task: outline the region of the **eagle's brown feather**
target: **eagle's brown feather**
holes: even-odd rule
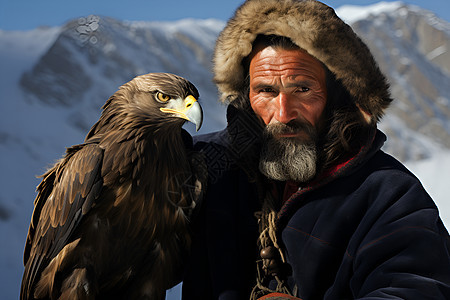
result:
[[[45,174],[39,187],[24,253],[25,270],[22,283],[21,299],[73,297],[82,299],[107,298],[132,298],[146,297],[153,299],[163,298],[166,289],[175,284],[176,273],[181,268],[181,257],[189,245],[188,216],[198,200],[205,181],[205,172],[201,158],[187,147],[182,138],[183,119],[173,117],[159,110],[160,104],[152,98],[154,90],[161,90],[166,94],[184,98],[190,94],[197,98],[198,93],[193,85],[178,76],[166,74],[149,74],[137,78],[121,87],[106,103],[101,117],[88,134],[84,143],[68,149],[66,155]],[[201,189],[195,183],[201,178]],[[196,158],[195,169],[190,161]]]

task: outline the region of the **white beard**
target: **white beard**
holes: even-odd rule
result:
[[[272,131],[280,132],[285,125],[274,125],[278,129],[272,130],[268,125],[265,131],[263,144],[259,164],[259,168],[262,173],[269,178],[280,181],[285,181],[289,180],[297,182],[305,182],[311,179],[316,175],[317,153],[315,139],[315,134],[311,134],[311,139],[306,141],[296,138],[274,138]]]

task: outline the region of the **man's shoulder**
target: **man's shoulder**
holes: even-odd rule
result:
[[[401,207],[406,210],[413,210],[421,207],[436,208],[434,202],[423,186],[419,178],[406,167],[402,163],[392,156],[380,150],[368,163],[366,173],[366,177],[361,186],[360,190],[370,192],[372,196],[377,194],[381,197],[370,198],[378,200],[374,204],[380,207],[391,207],[389,206]]]
[[[385,176],[388,174],[393,174],[393,176],[399,176],[403,178],[407,178],[416,181],[418,180],[416,176],[402,163],[394,157],[387,153],[381,150],[379,150],[369,162],[371,166],[372,171],[381,174],[381,176]]]

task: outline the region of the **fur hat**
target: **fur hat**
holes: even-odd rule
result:
[[[230,19],[217,40],[214,56],[214,79],[221,94],[221,101],[230,102],[237,98],[245,89],[245,75],[242,60],[252,52],[252,44],[258,35],[276,35],[290,38],[294,43],[325,64],[351,96],[353,101],[369,124],[374,124],[381,119],[384,110],[392,101],[389,91],[389,86],[368,48],[347,24],[337,17],[333,9],[320,2],[312,0],[248,0],[237,9],[234,16]]]

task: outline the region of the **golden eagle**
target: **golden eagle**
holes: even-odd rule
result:
[[[188,225],[189,217],[200,198],[205,182],[206,173],[200,156],[192,150],[191,136],[181,128],[186,120],[196,123],[197,131],[202,122],[202,110],[198,102],[198,92],[193,84],[178,76],[164,73],[152,73],[137,77],[122,86],[105,104],[100,118],[87,135],[84,143],[68,148],[64,157],[45,173],[39,186],[24,252],[25,269],[21,289],[21,299],[164,299],[165,291],[179,281],[183,254],[189,246],[190,240]]]

